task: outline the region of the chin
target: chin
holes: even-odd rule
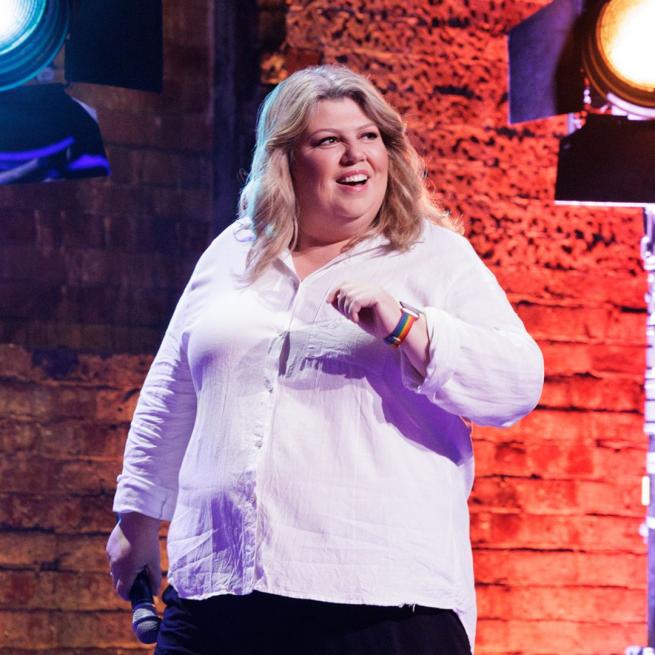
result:
[[[368,202],[366,205],[357,207],[352,205],[336,207],[332,215],[341,217],[341,218],[353,221],[363,219],[368,216],[372,216],[371,221],[377,215],[380,205],[371,206]]]
[[[375,214],[369,219],[370,213],[360,213],[356,214],[339,212],[338,214],[335,214],[335,218],[340,222],[351,225],[358,225],[360,224],[368,226],[375,219]]]

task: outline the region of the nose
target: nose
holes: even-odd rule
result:
[[[345,146],[342,158],[342,164],[349,165],[366,159],[366,155],[361,144],[354,140],[344,142]]]

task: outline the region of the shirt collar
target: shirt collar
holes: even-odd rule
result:
[[[389,245],[389,240],[384,234],[375,234],[360,241],[351,248],[340,254],[325,265],[323,268],[328,268],[348,258]],[[278,254],[278,259],[282,264],[296,275],[295,269],[291,252],[287,247]]]

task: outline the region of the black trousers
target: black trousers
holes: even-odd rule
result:
[[[389,607],[329,603],[309,600],[302,600],[255,592],[245,596],[223,595],[200,601],[181,599],[170,585],[162,596],[167,605],[154,655],[470,655],[471,649],[463,626],[454,611],[419,606]]]

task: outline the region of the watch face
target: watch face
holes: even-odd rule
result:
[[[401,301],[400,300],[400,304],[404,311],[405,311],[411,315],[418,319],[422,312],[421,310]]]

